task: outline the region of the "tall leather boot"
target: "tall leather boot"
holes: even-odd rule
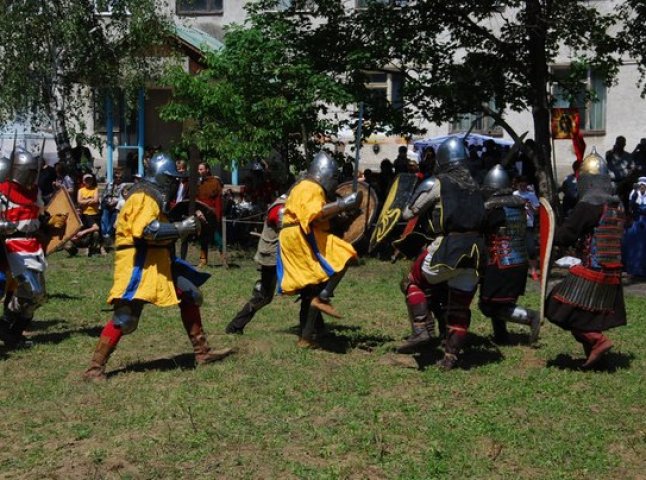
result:
[[[109,338],[104,336],[101,336],[93,354],[89,367],[83,374],[83,379],[89,381],[98,381],[107,380],[107,376],[105,372],[105,368],[109,358],[116,348],[116,344],[113,344]]]
[[[453,288],[449,288],[446,318],[447,328],[447,334],[445,344],[445,356],[437,364],[439,368],[446,370],[452,370],[457,364],[458,356],[465,342],[471,318],[470,305],[476,290],[464,291]]]
[[[587,369],[590,368],[598,362],[604,354],[612,348],[613,342],[599,331],[592,332],[581,332],[581,337],[584,338],[589,347],[589,353],[587,354],[587,358],[582,367]]]
[[[193,347],[196,363],[199,365],[206,364],[221,360],[235,352],[234,348],[226,348],[218,350],[211,349],[208,343],[207,338],[202,326],[200,311],[198,306],[182,301],[180,305],[181,316],[183,324]]]
[[[422,346],[430,343],[435,334],[435,323],[432,313],[430,312],[425,292],[414,283],[407,285],[405,290],[408,315],[412,330],[412,334],[406,339],[404,343],[397,348],[397,353],[412,353]]]
[[[92,381],[99,380],[106,380],[105,367],[110,356],[114,351],[123,334],[121,329],[115,326],[111,319],[103,329],[91,361],[90,366],[82,375],[84,380]]]

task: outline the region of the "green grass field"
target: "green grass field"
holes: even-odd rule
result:
[[[322,351],[302,351],[295,347],[298,306],[292,297],[278,298],[256,316],[243,337],[223,335],[224,326],[246,301],[257,275],[249,257],[232,258],[239,268],[209,267],[213,277],[206,285],[203,318],[212,346],[237,346],[240,352],[220,363],[194,369],[189,342],[182,329],[178,309],[145,308],[138,331],[124,338],[108,365],[109,382],[87,385],[79,376],[87,366],[102,327],[110,314],[104,301],[111,283],[112,258],[66,258],[66,254],[52,255],[47,275],[50,302],[39,310],[30,335],[36,344],[31,350],[7,351],[0,347],[0,478],[57,479],[430,479],[439,478],[516,479],[646,479],[645,297],[628,296],[629,326],[609,332],[616,345],[602,369],[592,372],[579,371],[582,351],[569,334],[549,324],[544,327],[538,348],[528,348],[522,327],[514,329],[517,346],[496,347],[490,340],[491,326],[475,311],[469,345],[463,356],[463,368],[443,373],[432,365],[440,356],[439,349],[411,360],[413,368],[404,367],[392,350],[408,332],[405,305],[397,284],[408,262],[392,264],[371,260],[350,270],[337,292],[335,304],[346,318],[328,323],[332,334]],[[536,308],[538,296],[531,292],[523,301]]]

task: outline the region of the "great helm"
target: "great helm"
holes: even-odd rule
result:
[[[306,177],[315,181],[322,186],[329,196],[335,192],[338,185],[338,176],[337,165],[334,159],[326,153],[322,151],[316,154],[309,167]]]
[[[177,171],[176,163],[170,155],[166,153],[156,153],[151,159],[149,164],[148,175],[145,180],[154,185],[164,198],[164,202],[170,200],[177,187],[178,179],[187,177],[187,173],[181,173]]]
[[[589,199],[593,197],[606,196],[613,194],[613,187],[607,163],[603,157],[597,153],[596,148],[593,147],[591,153],[584,158],[579,169],[579,175],[577,183],[578,193],[580,199]]]
[[[511,182],[509,175],[502,165],[498,164],[491,168],[484,178],[482,183],[483,188],[492,190],[493,191],[498,191],[503,189],[510,188]]]
[[[437,170],[440,172],[448,170],[451,166],[464,165],[467,158],[468,157],[466,149],[464,145],[463,138],[459,137],[451,137],[443,142],[438,148],[436,156]]]
[[[39,160],[26,150],[21,147],[17,147],[12,154],[11,161],[11,169],[9,179],[14,182],[28,188],[34,185],[37,181],[39,169]]]

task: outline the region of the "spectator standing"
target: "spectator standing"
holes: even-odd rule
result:
[[[50,201],[55,191],[54,182],[56,179],[56,172],[54,167],[48,164],[44,158],[42,159],[41,170],[38,179],[38,187],[40,191],[43,201],[46,205]]]
[[[378,193],[380,205],[382,205],[390,189],[390,186],[394,178],[394,171],[392,162],[388,159],[384,159],[380,164],[380,172],[378,175],[377,183],[378,185]]]
[[[634,162],[631,154],[625,151],[626,139],[624,136],[618,136],[612,149],[606,152],[606,161],[615,185],[616,186],[619,184],[629,176],[634,168]]]
[[[636,277],[646,277],[646,177],[640,177],[629,199],[629,211],[631,223],[625,232],[622,244],[623,262],[626,272],[630,275]]]
[[[208,263],[208,252],[209,246],[221,221],[222,215],[222,198],[223,184],[220,178],[212,175],[210,167],[207,163],[202,162],[198,166],[199,181],[197,195],[197,199],[211,208],[215,213],[215,224],[204,224],[199,236],[200,248],[200,257],[198,267],[205,267]]]
[[[577,182],[578,170],[580,166],[580,162],[575,160],[572,164],[572,168],[573,172],[565,178],[561,185],[560,190],[563,194],[562,204],[563,214],[567,217],[577,203],[578,197],[578,189]]]
[[[67,174],[65,166],[62,162],[58,162],[55,166],[56,179],[53,182],[54,189],[59,190],[57,189],[64,188],[67,192],[73,200],[75,197],[75,184],[72,178]]]
[[[527,228],[526,232],[527,250],[530,268],[530,274],[532,279],[536,281],[540,278],[537,268],[537,238],[536,229],[537,225],[536,216],[540,203],[534,191],[528,188],[528,179],[523,176],[517,177],[517,190],[514,191],[513,194],[523,198],[525,201],[525,210],[527,218]]]
[[[99,194],[95,175],[88,173],[83,175],[82,181],[83,185],[79,190],[77,194],[77,204],[81,213],[80,217],[84,228],[72,238],[72,242],[78,245],[87,246],[89,256],[96,252],[99,242],[100,233]],[[101,253],[105,253],[102,248]]]
[[[398,154],[394,162],[394,171],[395,175],[402,173],[408,173],[408,159],[407,150],[408,152],[407,146],[403,145],[398,148]]]
[[[102,238],[102,243],[104,247],[111,245],[115,231],[114,226],[118,212],[117,207],[124,185],[123,180],[123,171],[121,167],[114,168],[114,180],[106,186],[101,199],[101,222],[100,227]]]
[[[632,153],[633,160],[635,167],[641,175],[646,174],[646,138],[642,138]]]

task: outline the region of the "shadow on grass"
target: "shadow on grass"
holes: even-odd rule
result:
[[[611,352],[604,355],[589,371],[601,371],[611,373],[621,370],[628,369],[635,358],[634,354],[630,353]],[[582,366],[585,360],[583,356],[575,358],[567,354],[560,354],[553,359],[547,361],[545,366],[556,368],[563,370],[584,370]]]
[[[469,370],[493,363],[499,363],[505,358],[496,345],[492,342],[490,338],[472,334],[469,334],[464,350],[459,356],[458,364],[456,368],[464,370]],[[436,339],[431,347],[427,346],[420,350],[414,357],[419,369],[423,370],[430,366],[434,365],[445,356],[440,344],[440,339]]]
[[[41,343],[48,343],[57,344],[76,334],[83,334],[92,337],[99,337],[100,334],[103,328],[102,326],[95,326],[91,327],[86,327],[75,329],[55,332],[47,333],[31,333],[28,339],[32,341],[36,344]],[[32,325],[30,328],[30,332],[36,329],[38,325]]]
[[[80,300],[84,297],[73,295],[69,295],[65,293],[61,293],[57,292],[58,293],[48,293],[48,299],[69,300]]]
[[[119,369],[108,372],[107,375],[109,378],[127,372],[145,372],[153,370],[156,371],[167,371],[181,369],[195,369],[195,356],[191,353],[185,353],[169,357],[158,358],[152,360],[133,363]]]
[[[29,329],[33,331],[47,330],[48,328],[66,323],[63,319],[54,319],[52,320],[32,320]]]
[[[343,325],[326,323],[322,328],[322,332],[317,334],[317,342],[322,350],[334,353],[345,354],[354,349],[357,348],[367,351],[371,351],[383,344],[394,341],[393,337],[379,334],[365,334],[361,333],[361,327],[354,325]],[[299,336],[301,327],[297,325],[282,331]]]

